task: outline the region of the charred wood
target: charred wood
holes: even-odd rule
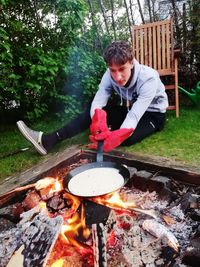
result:
[[[29,210],[33,208],[39,204],[41,199],[39,195],[36,191],[29,191],[26,196],[23,202],[23,207],[27,210]]]
[[[12,222],[16,223],[18,222],[20,218],[20,214],[24,212],[24,209],[21,203],[15,203],[17,204],[10,205],[6,207],[0,209],[0,218],[4,218],[7,219]]]
[[[107,267],[107,263],[106,246],[106,237],[103,224],[101,223],[99,224],[93,224],[92,227],[92,237],[93,241],[94,259],[94,267]]]
[[[86,225],[90,226],[93,224],[103,223],[105,224],[109,216],[111,210],[110,208],[96,203],[85,199],[86,200],[83,200],[84,207],[85,211]]]

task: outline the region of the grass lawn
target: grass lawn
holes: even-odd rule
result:
[[[200,160],[200,110],[194,107],[189,107],[180,109],[180,119],[175,117],[174,111],[167,111],[167,122],[164,130],[149,137],[137,144],[129,147],[119,147],[118,149],[128,153],[135,152],[145,155],[161,156],[164,157],[179,161],[183,164],[199,166]],[[21,172],[35,165],[46,157],[40,156],[29,143],[22,136],[15,125],[3,125],[0,130],[0,178],[1,181],[7,177]],[[85,131],[85,132],[67,140],[65,140],[56,146],[51,153],[52,154],[62,150],[73,144],[87,144],[89,131]],[[47,118],[49,119],[30,126],[34,129],[48,132],[52,131],[62,126],[58,119]],[[26,147],[30,148],[26,151],[15,154],[12,153]]]

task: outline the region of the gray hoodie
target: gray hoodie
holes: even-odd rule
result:
[[[133,102],[132,109],[128,110],[127,115],[125,119],[120,128],[131,128],[135,129],[140,119],[146,111],[154,112],[158,112],[165,113],[168,106],[168,100],[164,85],[160,80],[159,75],[157,71],[147,66],[141,64],[136,60],[134,58],[134,73],[131,81],[128,87],[121,87],[115,83],[111,76],[109,69],[105,72],[99,85],[99,88],[93,100],[91,107],[90,113],[92,117],[96,108],[102,108],[107,105],[108,100],[114,90],[122,99],[126,100]]]

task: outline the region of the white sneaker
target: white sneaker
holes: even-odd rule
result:
[[[28,128],[24,122],[20,120],[20,121],[17,122],[17,125],[20,131],[25,138],[34,145],[35,149],[42,155],[46,155],[47,153],[47,151],[43,146],[41,141],[43,132],[40,131],[40,132],[32,130],[33,129]]]

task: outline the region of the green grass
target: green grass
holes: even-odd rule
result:
[[[133,145],[135,146],[125,147],[123,151],[130,152],[136,152],[148,155],[160,156],[169,158],[175,160],[180,161],[184,164],[190,164],[195,166],[199,166],[200,158],[200,110],[193,108],[185,108],[180,110],[180,117],[176,118],[172,112],[167,112],[167,120],[166,125],[163,131],[157,133],[147,138],[140,143]]]
[[[140,154],[147,155],[160,156],[179,161],[184,164],[195,166],[199,166],[200,160],[200,110],[193,107],[180,109],[180,118],[176,119],[173,111],[167,112],[167,122],[164,130],[149,137],[137,144],[129,147],[120,147],[119,149],[125,152],[136,152]],[[5,125],[1,127],[0,136],[0,181],[12,175],[15,175],[33,166],[48,157],[49,155],[43,157],[38,154],[34,149],[22,136],[15,125],[9,126]],[[56,146],[50,154],[51,155],[66,148],[74,144],[87,144],[89,132],[85,130],[85,132],[62,142]],[[36,124],[30,126],[36,130],[41,130],[45,132],[50,132],[62,126],[60,120],[49,118]],[[25,147],[29,147],[29,150],[13,155],[9,154]]]

